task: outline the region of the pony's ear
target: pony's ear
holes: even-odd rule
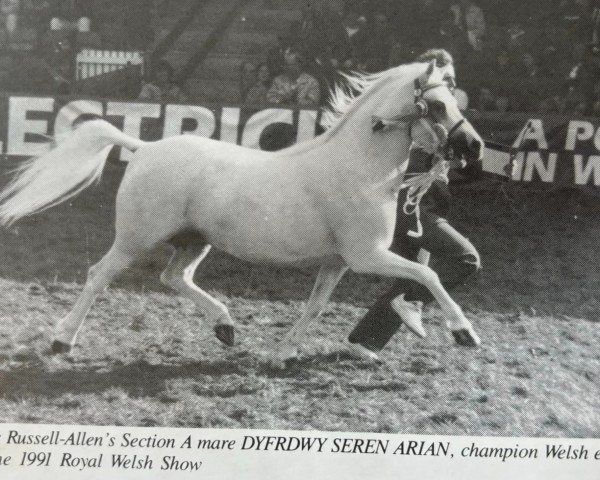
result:
[[[426,72],[427,76],[430,76],[433,72],[436,66],[437,66],[437,62],[435,58],[430,61],[428,68]]]
[[[426,71],[418,78],[418,83],[420,88],[423,88],[428,83],[429,79],[434,72],[435,68],[437,67],[437,63],[436,59],[432,59],[429,63],[429,64]]]

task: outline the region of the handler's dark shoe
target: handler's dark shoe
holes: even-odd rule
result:
[[[422,323],[422,302],[416,301],[406,301],[404,298],[404,294],[391,300],[391,305],[407,328],[421,338],[425,338],[427,335]]]

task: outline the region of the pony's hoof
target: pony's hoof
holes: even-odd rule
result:
[[[71,345],[58,340],[54,340],[51,346],[51,350],[52,354],[63,354],[70,353],[72,349]]]
[[[479,336],[471,329],[464,328],[457,330],[453,330],[452,333],[455,340],[458,345],[468,347],[478,347],[481,343]]]
[[[214,327],[215,335],[223,344],[230,347],[234,346],[235,340],[235,336],[234,327],[231,325],[223,324],[219,324]]]

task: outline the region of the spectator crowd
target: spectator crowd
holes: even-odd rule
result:
[[[240,67],[240,96],[247,103],[314,105],[326,103],[328,90],[340,79],[339,72],[363,71],[374,72],[411,61],[428,48],[441,47],[450,51],[457,62],[460,87],[467,92],[471,108],[483,111],[533,111],[587,115],[600,114],[600,0],[307,0],[301,20],[264,55],[264,63],[257,65],[245,61]]]
[[[0,0],[0,89],[7,91],[25,91],[39,93],[69,93],[74,75],[74,54],[82,48],[114,50],[145,50],[153,38],[151,17],[157,9],[157,0]]]
[[[457,65],[459,87],[468,93],[469,107],[483,111],[533,111],[587,115],[600,115],[600,0],[305,0],[302,16],[257,62],[242,62],[239,71],[239,94],[244,103],[256,105],[295,105],[305,107],[322,105],[327,101],[330,88],[341,79],[340,72],[364,71],[374,72],[411,61],[428,48],[441,47],[451,51]],[[74,76],[74,54],[82,48],[117,50],[146,50],[153,40],[152,19],[163,8],[175,8],[177,2],[163,0],[0,0],[0,88],[4,91],[25,91],[37,93],[69,93]],[[165,62],[159,62],[142,86],[139,98],[164,101],[186,101],[186,96],[176,83],[173,68]]]

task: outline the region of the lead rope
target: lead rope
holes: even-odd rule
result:
[[[415,215],[417,227],[416,231],[408,230],[407,235],[414,238],[420,238],[423,233],[422,224],[420,218],[420,202],[431,186],[437,180],[442,180],[448,184],[448,172],[450,168],[450,163],[444,159],[448,152],[447,145],[449,134],[442,125],[437,124],[432,127],[428,122],[423,119],[419,119],[419,123],[430,133],[432,139],[431,143],[416,140],[415,144],[433,156],[436,161],[433,166],[429,171],[423,173],[407,174],[412,177],[402,182],[400,189],[407,189],[406,199],[402,209],[405,215]],[[461,121],[456,125],[461,125]]]
[[[415,215],[416,219],[417,227],[416,231],[409,230],[406,234],[413,238],[420,238],[423,233],[422,224],[420,218],[420,202],[433,183],[438,180],[442,180],[447,183],[448,181],[448,172],[450,168],[449,162],[445,160],[439,154],[435,154],[438,160],[434,166],[428,171],[423,173],[413,174],[411,178],[403,182],[400,188],[407,189],[406,199],[403,208],[404,215]]]

